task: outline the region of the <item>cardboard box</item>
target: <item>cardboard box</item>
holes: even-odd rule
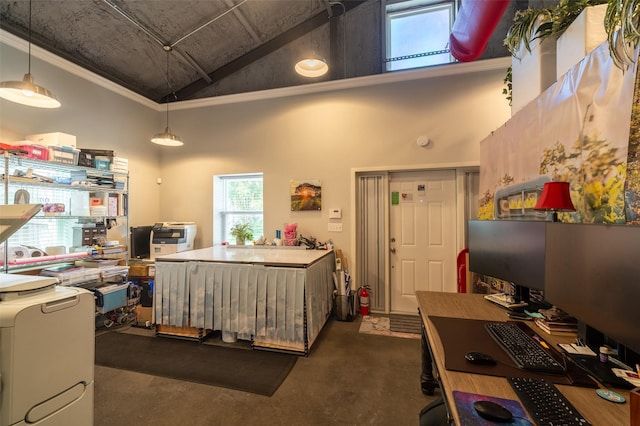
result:
[[[340,272],[343,268],[343,259],[344,261],[343,255],[341,249],[336,249],[335,252],[335,270]]]
[[[129,276],[140,277],[145,277],[149,276],[149,265],[145,265],[132,264],[130,267],[129,272]]]
[[[35,134],[26,136],[26,139],[40,145],[47,146],[64,146],[69,147],[76,148],[76,136],[59,132],[53,132],[51,133]]]
[[[137,323],[145,323],[148,321],[149,323],[153,323],[152,315],[153,311],[153,307],[144,307],[140,305],[137,305],[135,309]]]

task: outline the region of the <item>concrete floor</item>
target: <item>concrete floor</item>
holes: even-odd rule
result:
[[[417,425],[420,410],[438,396],[428,397],[422,394],[420,388],[420,340],[358,333],[361,317],[352,322],[342,322],[330,319],[307,357],[300,356],[290,374],[273,396],[269,397],[238,391],[152,376],[99,366],[95,366],[95,426],[161,425],[332,425]],[[211,369],[216,367],[213,359]]]

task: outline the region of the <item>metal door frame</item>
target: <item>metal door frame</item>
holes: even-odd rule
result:
[[[359,278],[363,253],[360,252],[362,226],[361,211],[363,202],[360,198],[359,187],[360,178],[365,177],[378,176],[382,178],[382,194],[381,199],[383,203],[384,218],[383,235],[375,237],[377,241],[383,241],[382,256],[384,259],[384,273],[383,292],[378,288],[374,290],[383,293],[383,301],[374,308],[370,301],[370,312],[375,313],[390,314],[390,293],[389,222],[389,174],[397,172],[426,172],[442,170],[455,170],[455,182],[457,195],[456,200],[456,253],[466,247],[466,225],[469,218],[469,206],[476,201],[469,198],[478,196],[469,191],[468,186],[472,181],[469,177],[469,173],[479,172],[479,164],[460,163],[460,164],[448,164],[417,167],[391,167],[369,168],[352,168],[351,173],[351,221],[354,225],[351,229],[351,245],[350,250],[355,261],[350,272],[356,289],[362,285]],[[379,282],[376,287],[381,287]]]

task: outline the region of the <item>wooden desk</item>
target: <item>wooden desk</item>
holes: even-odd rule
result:
[[[419,291],[416,294],[419,308],[425,328],[434,363],[433,367],[446,401],[448,410],[456,424],[460,424],[453,396],[455,390],[517,400],[517,396],[505,378],[445,370],[445,349],[434,325],[429,319],[430,316],[450,317],[497,321],[507,321],[505,310],[485,300],[480,294],[446,293]],[[562,385],[556,385],[560,390],[592,425],[630,425],[629,391],[614,389],[628,400],[625,404],[618,404],[607,401],[597,396],[594,389]],[[565,342],[571,339],[545,335],[545,340],[553,344]]]

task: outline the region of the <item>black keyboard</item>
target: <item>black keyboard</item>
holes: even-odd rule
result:
[[[554,374],[565,374],[566,370],[564,366],[543,350],[539,343],[518,326],[518,323],[496,322],[485,324],[486,329],[493,338],[506,352],[518,367],[524,369],[541,373]]]
[[[585,426],[590,424],[587,421],[555,386],[555,385],[543,379],[514,377],[509,377],[507,379],[536,425],[563,425],[570,426],[574,425]]]

